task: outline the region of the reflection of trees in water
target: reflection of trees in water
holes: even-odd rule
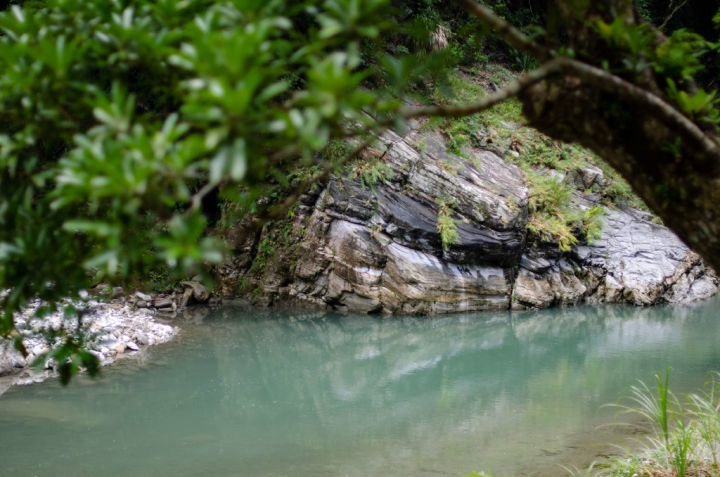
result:
[[[715,333],[719,328],[707,319],[707,327],[683,327],[686,320],[700,318],[694,308],[668,308],[588,307],[528,313],[477,314],[432,318],[383,318],[283,312],[250,313],[239,326],[234,315],[208,317],[226,398],[221,404],[224,410],[256,423],[282,423],[286,438],[295,436],[299,442],[316,441],[319,446],[336,442],[345,445],[356,439],[366,439],[379,434],[411,437],[430,444],[438,434],[474,435],[474,439],[510,431],[520,420],[534,424],[539,430],[556,420],[580,423],[636,378],[649,378],[653,372],[671,364],[676,367],[702,363],[708,357],[707,342],[698,349],[698,333]],[[712,311],[706,307],[698,314],[706,315]],[[664,348],[666,356],[658,356],[658,348]]]

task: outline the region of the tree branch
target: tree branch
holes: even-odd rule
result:
[[[666,124],[678,131],[682,138],[691,142],[700,150],[705,157],[712,157],[716,160],[720,159],[720,151],[717,144],[689,119],[672,106],[659,97],[650,92],[605,71],[599,68],[568,58],[558,58],[559,68],[566,74],[577,77],[589,84],[616,95],[624,100],[646,108],[653,113]]]
[[[663,22],[658,28],[660,30],[664,30],[668,23],[677,12],[678,11],[686,4],[687,4],[689,0],[686,0],[674,8],[672,12],[667,16]]]
[[[481,4],[474,0],[454,0],[460,5],[486,25],[501,38],[518,50],[527,53],[542,62],[550,60],[553,56],[552,52],[537,43],[512,26],[502,18],[498,16],[489,8]]]
[[[457,106],[408,107],[400,110],[400,115],[407,119],[417,117],[438,117],[455,118],[462,117],[478,113],[488,109],[512,97],[517,96],[520,92],[552,75],[560,72],[560,63],[555,59],[538,68],[522,75],[522,76],[511,82],[502,89],[488,96],[477,102],[465,105]]]
[[[200,209],[202,204],[202,200],[216,187],[218,187],[221,185],[222,181],[218,182],[208,182],[198,191],[191,197],[191,206],[185,211],[185,216],[189,216],[194,212]]]

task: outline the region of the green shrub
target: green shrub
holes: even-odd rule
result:
[[[332,166],[339,153],[332,140],[346,137],[349,123],[361,131],[377,117],[397,109],[400,102],[359,87],[371,74],[362,64],[360,44],[376,42],[379,35],[392,28],[389,0],[373,0],[316,2],[177,0],[97,1],[49,0],[25,2],[0,12],[0,256],[0,290],[13,289],[2,301],[0,336],[7,336],[14,329],[12,314],[37,297],[52,304],[87,287],[92,275],[116,283],[165,263],[169,276],[185,276],[190,270],[221,260],[223,247],[207,235],[201,199],[220,187],[223,199],[238,202],[240,211],[248,211],[268,189],[269,179],[281,189],[292,182],[286,171],[320,164]],[[411,66],[398,68],[391,86],[401,88]],[[67,352],[79,351],[78,341],[69,340]],[[325,148],[332,157],[324,158],[318,153]]]

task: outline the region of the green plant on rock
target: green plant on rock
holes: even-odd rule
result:
[[[448,252],[450,246],[460,244],[461,240],[458,231],[457,225],[455,221],[452,217],[452,211],[449,204],[449,201],[444,199],[438,199],[437,202],[438,207],[437,230],[440,235],[443,250]]]
[[[541,175],[530,171],[528,177],[530,184],[529,210],[530,214],[527,227],[530,233],[546,241],[555,241],[563,252],[568,250],[579,241],[573,232],[574,215],[571,209],[572,190],[557,177]]]
[[[604,225],[604,221],[602,219],[606,214],[605,209],[600,206],[592,206],[583,212],[581,222],[582,232],[583,232],[586,242],[591,245],[597,242],[601,238]]]
[[[394,179],[395,173],[391,167],[382,161],[376,158],[359,161],[352,166],[349,175],[354,180],[358,180],[364,188],[370,188],[372,191],[377,185],[386,183]]]

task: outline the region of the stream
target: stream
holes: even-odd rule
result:
[[[699,305],[640,308],[616,306],[568,308],[531,312],[475,313],[435,317],[379,317],[320,312],[234,309],[198,310],[174,321],[183,331],[176,341],[155,347],[104,370],[98,380],[81,376],[64,389],[56,379],[32,386],[12,388],[0,397],[0,474],[4,477],[146,477],[243,476],[346,477],[465,476],[474,471],[517,476],[570,475],[558,465],[582,467],[618,451],[614,444],[630,445],[645,434],[640,426],[619,424],[633,419],[607,407],[640,378],[651,385],[654,373],[672,366],[671,387],[675,392],[696,391],[709,379],[709,372],[720,369],[720,298]]]

